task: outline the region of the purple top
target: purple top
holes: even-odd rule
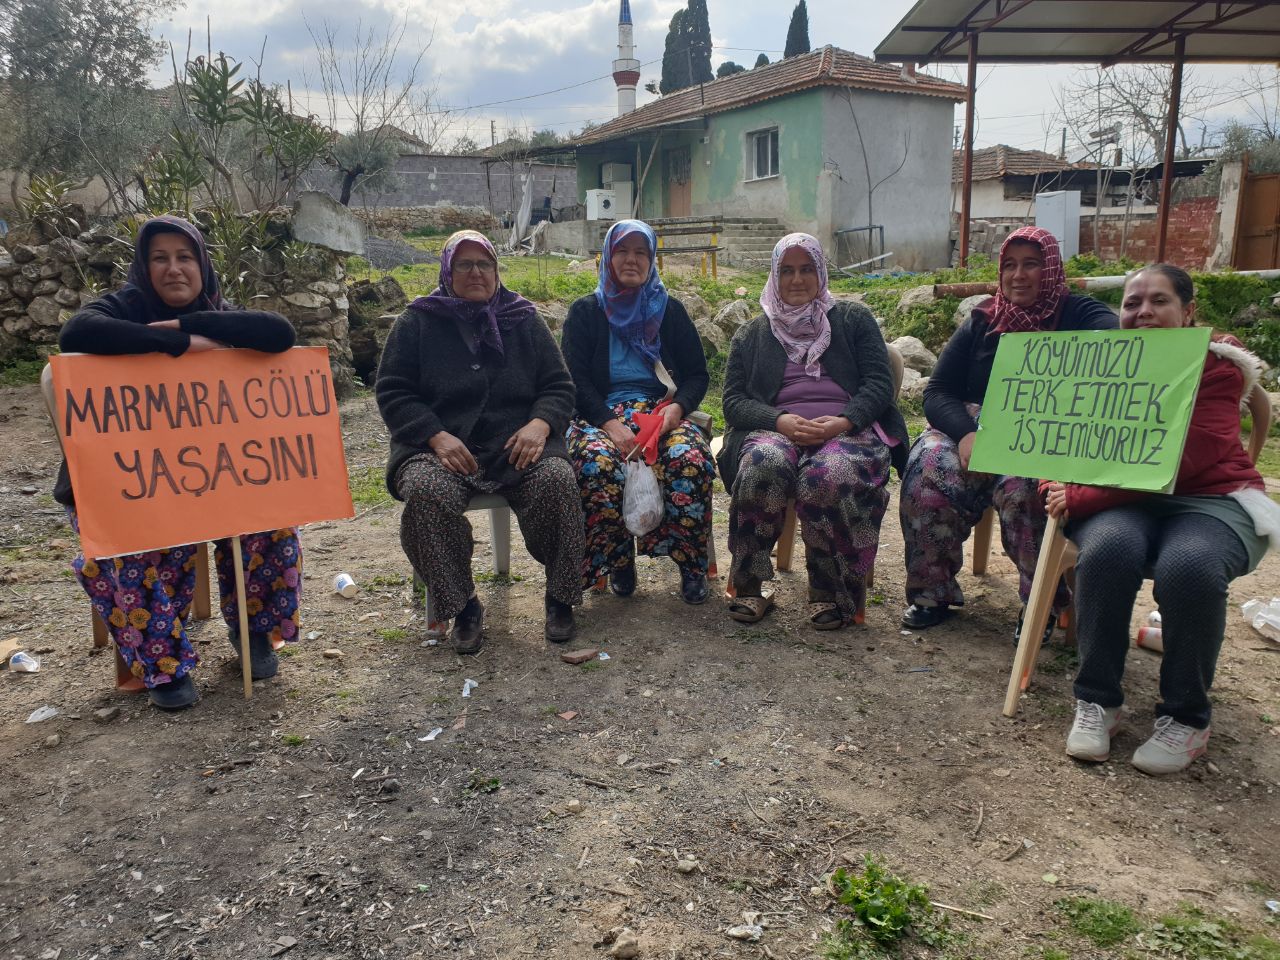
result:
[[[808,374],[804,364],[788,360],[784,370],[782,385],[773,403],[780,409],[810,420],[823,416],[840,416],[850,401],[850,395],[833,380],[821,365],[819,375],[816,379]]]

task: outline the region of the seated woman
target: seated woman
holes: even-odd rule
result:
[[[687,418],[700,404],[710,383],[701,341],[681,302],[669,296],[655,268],[656,237],[649,225],[637,220],[620,220],[609,229],[603,244],[597,290],[572,304],[563,329],[562,348],[576,387],[576,415],[568,431],[569,448],[577,474],[586,521],[583,585],[585,589],[607,574],[613,594],[628,597],[636,590],[635,554],[670,557],[680,570],[683,601],[697,605],[707,600],[708,541],[711,534],[711,501],[714,466],[706,436]],[[635,452],[635,413],[650,413],[665,398],[658,457],[654,470],[664,498],[664,516],[657,528],[635,541],[623,522],[624,462]]]
[[[1263,363],[1229,335],[1215,335],[1210,343],[1173,493],[1165,495],[1056,483],[1045,484],[1047,512],[1069,520],[1067,533],[1079,548],[1076,576],[1080,668],[1074,686],[1076,713],[1065,751],[1075,758],[1096,762],[1107,761],[1124,700],[1122,684],[1133,604],[1145,573],[1150,571],[1162,617],[1163,654],[1154,735],[1135,750],[1131,763],[1152,776],[1182,770],[1207,749],[1212,708],[1208,695],[1224,635],[1229,581],[1254,569],[1280,532],[1280,507],[1265,494],[1263,481],[1240,441],[1240,409],[1263,371]],[[1182,268],[1157,263],[1131,274],[1124,288],[1120,325],[1124,329],[1176,328],[1193,325],[1196,305],[1192,280]]]
[[[464,510],[473,494],[494,493],[504,496],[514,510],[529,553],[547,568],[545,639],[562,644],[574,636],[573,606],[581,602],[580,567],[583,527],[576,486],[563,438],[573,404],[573,383],[549,330],[530,302],[500,283],[496,250],[483,234],[468,229],[453,234],[442,249],[439,288],[410,304],[391,329],[378,370],[375,395],[392,439],[386,482],[393,496],[405,502],[400,539],[411,564],[427,586],[440,620],[455,619],[450,637],[458,654],[476,654],[483,646],[483,611],[470,570],[474,539]]]
[[[277,353],[292,347],[296,333],[287,319],[275,313],[238,309],[220,296],[218,280],[198,228],[181,218],[166,216],[146,221],[139,230],[126,285],[86,306],[67,321],[60,334],[61,351],[113,355],[163,352],[175,356],[227,346]],[[133,675],[142,680],[154,705],[168,710],[194,705],[200,698],[190,674],[199,659],[183,628],[196,586],[196,553],[204,544],[191,544],[141,554],[103,559],[78,556],[71,565]],[[251,671],[254,680],[275,676],[279,665],[272,644],[297,638],[302,549],[293,528],[241,536],[250,636]],[[215,552],[222,611],[234,649],[240,651],[233,554],[229,540],[219,540]],[[54,498],[66,505],[74,529],[79,529],[69,475],[64,461],[55,486]]]
[[[895,390],[885,342],[871,313],[859,304],[835,302],[828,291],[825,255],[815,237],[796,232],[785,237],[774,248],[770,275],[760,300],[764,313],[742,327],[731,344],[724,391],[725,441],[718,460],[722,478],[731,495],[729,546],[732,553],[730,617],[743,622],[758,622],[774,603],[761,584],[774,576],[769,555],[782,529],[789,500],[794,499],[806,549],[811,625],[823,631],[849,625],[864,599],[866,577],[876,558],[880,526],[889,498],[887,485],[891,461],[902,471],[908,442],[905,423],[895,403]]]
[[[924,410],[930,427],[919,436],[909,456],[900,499],[900,519],[905,543],[907,608],[901,622],[910,629],[925,629],[944,621],[965,599],[955,576],[961,567],[963,544],[987,508],[994,505],[999,517],[1002,543],[1020,573],[1019,592],[1025,609],[1045,524],[1044,508],[1033,479],[972,473],[968,469],[979,415],[1000,337],[1005,333],[1050,330],[1114,329],[1117,320],[1111,309],[1090,297],[1068,293],[1058,242],[1047,230],[1027,226],[1011,233],[1002,246],[999,259],[999,279],[996,297],[979,304],[946,345],[924,391]],[[1065,586],[1060,584],[1053,609],[1056,615],[1070,601]]]

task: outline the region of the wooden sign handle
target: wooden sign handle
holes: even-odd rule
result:
[[[252,670],[248,621],[246,590],[240,536],[231,536],[237,603],[239,617],[239,634],[244,694],[245,699],[249,699],[253,696],[252,685]]]

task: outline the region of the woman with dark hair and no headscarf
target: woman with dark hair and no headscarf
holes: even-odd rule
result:
[[[507,289],[500,283],[496,250],[485,235],[466,229],[450,236],[442,250],[439,288],[415,300],[395,323],[384,349],[375,385],[379,408],[392,436],[386,483],[393,496],[405,502],[400,535],[404,550],[431,594],[437,615],[443,620],[454,618],[451,638],[458,654],[476,654],[483,646],[483,612],[470,570],[474,539],[464,510],[473,494],[501,493],[515,512],[529,553],[547,568],[545,639],[559,643],[574,637],[573,606],[581,602],[580,566],[583,530],[577,487],[563,438],[573,406],[574,386],[553,337],[531,302]]]
[[[680,570],[683,601],[698,605],[707,599],[712,484],[715,469],[706,436],[688,418],[703,400],[709,381],[701,340],[681,302],[669,296],[656,269],[656,237],[651,227],[640,220],[620,220],[610,228],[603,243],[597,290],[572,304],[563,330],[562,347],[576,387],[576,414],[567,438],[580,485],[586,526],[583,584],[588,588],[607,574],[610,590],[619,597],[631,596],[636,587],[635,554],[670,557]],[[666,399],[654,468],[664,499],[664,514],[657,528],[636,540],[623,524],[624,462],[636,453],[634,414],[651,412]]]
[[[788,502],[794,499],[806,549],[811,625],[818,630],[838,629],[852,623],[864,599],[866,577],[876,558],[880,526],[889,498],[887,487],[891,463],[903,469],[908,438],[905,423],[896,405],[893,376],[885,343],[872,314],[862,305],[835,302],[829,291],[825,256],[818,240],[799,232],[779,240],[773,252],[769,279],[760,299],[764,312],[739,330],[731,345],[724,392],[726,435],[719,461],[723,481],[731,493],[729,546],[732,553],[730,617],[743,622],[758,622],[774,604],[761,585],[774,575],[769,555],[783,528]]]
[[[1020,597],[1026,607],[1047,516],[1034,479],[969,472],[968,466],[980,413],[1000,337],[1006,333],[1063,330],[1114,329],[1118,318],[1107,306],[1087,296],[1069,294],[1058,242],[1047,230],[1026,226],[1011,233],[1000,249],[997,296],[978,305],[945,346],[924,392],[924,409],[929,424],[911,450],[901,492],[900,517],[905,542],[907,607],[901,622],[911,629],[925,629],[945,620],[965,599],[956,577],[963,561],[963,544],[988,506],[997,509],[1003,546],[1020,571]],[[1070,595],[1061,583],[1053,607],[1055,614],[1066,606]]]
[[[67,321],[60,334],[61,351],[114,355],[162,352],[175,356],[227,346],[277,353],[290,349],[296,334],[288,320],[276,313],[239,309],[221,297],[217,277],[198,228],[180,217],[164,216],[146,221],[140,228],[126,286],[87,305]],[[199,659],[182,625],[195,591],[197,544],[107,559],[76,557],[72,567],[133,675],[147,687],[152,703],[166,710],[192,706],[200,698],[190,674]],[[288,528],[241,536],[247,595],[252,677],[256,680],[274,676],[279,666],[273,646],[297,638],[302,551],[296,529]],[[222,610],[234,650],[240,651],[233,557],[229,540],[219,540],[215,552]],[[71,483],[64,461],[55,486],[54,498],[66,505],[73,525],[78,529]]]

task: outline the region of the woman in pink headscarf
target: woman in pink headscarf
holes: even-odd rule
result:
[[[908,605],[902,619],[903,626],[922,630],[945,620],[965,599],[955,576],[962,565],[962,547],[972,528],[990,505],[999,513],[1001,537],[1006,551],[1020,571],[1020,595],[1025,606],[1032,581],[1047,516],[1034,479],[973,473],[968,470],[980,410],[1001,335],[1008,333],[1061,330],[1113,329],[1118,325],[1116,315],[1105,305],[1086,296],[1068,293],[1058,242],[1047,230],[1026,226],[1011,233],[1001,248],[997,296],[978,305],[946,345],[924,391],[924,408],[929,426],[912,448],[903,480],[900,505],[907,569],[906,594]],[[1054,612],[1066,606],[1069,596],[1060,584]]]
[[[798,232],[782,238],[773,251],[770,277],[760,299],[764,312],[739,330],[730,348],[723,403],[727,431],[718,461],[725,487],[731,491],[729,546],[732,553],[730,617],[741,622],[758,622],[774,603],[762,584],[773,577],[770,553],[783,527],[788,501],[794,499],[806,549],[811,625],[823,631],[849,625],[864,598],[866,576],[875,559],[881,522],[888,502],[887,482],[891,463],[902,470],[908,441],[905,424],[898,410],[886,346],[872,315],[860,304],[835,302],[828,291],[826,261],[817,239]]]

